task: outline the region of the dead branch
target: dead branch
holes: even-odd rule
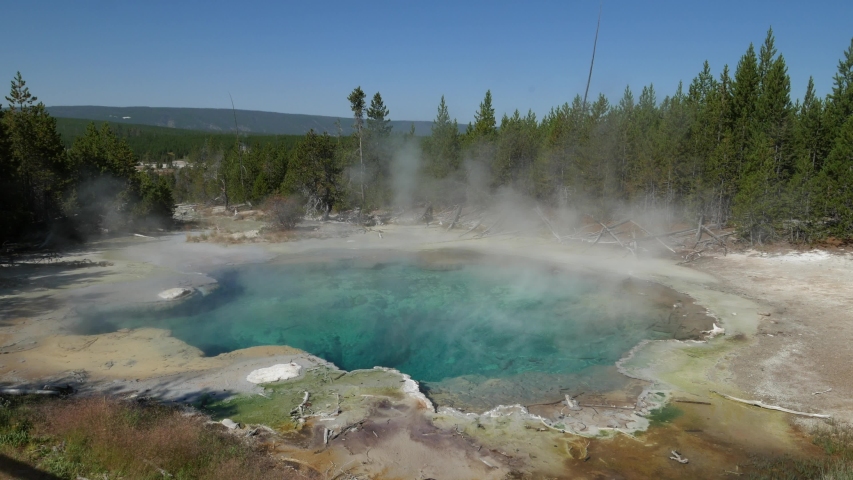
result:
[[[700,229],[707,233],[723,247],[725,254],[727,254],[727,248],[725,244],[725,241],[720,237],[714,234],[711,230],[704,226],[703,225]]]
[[[475,238],[481,238],[485,236],[496,226],[505,218],[504,214],[501,214],[497,220],[490,226],[487,228],[482,232],[474,237]]]
[[[677,253],[676,251],[656,236],[655,236],[650,232],[636,222],[631,219],[631,223],[633,224],[646,234],[653,237],[656,241],[662,245],[673,253]],[[636,239],[635,241],[643,239]]]
[[[633,406],[622,406],[602,404],[579,404],[579,406],[584,407],[588,407],[592,408],[596,407],[601,408],[624,409],[629,410],[633,410],[636,408]]]
[[[601,237],[605,231],[612,234],[610,230],[629,222],[631,220],[625,220],[612,225],[608,227],[602,223],[596,220],[597,223],[603,227],[599,232],[595,240],[592,244],[594,245],[598,243]],[[618,238],[616,239],[621,245],[621,240],[620,242]]]
[[[482,224],[482,219],[476,223],[476,225],[458,237],[460,238],[475,230],[477,228]]]
[[[308,401],[309,397],[310,396],[308,391],[306,391],[305,390],[303,399],[301,403],[290,412],[292,416],[293,415],[298,413],[299,416],[303,416],[304,412],[304,408]]]
[[[676,399],[673,401],[680,403],[696,404],[703,405],[712,405],[712,403],[703,401],[699,401],[682,399]]]
[[[670,459],[674,460],[682,464],[686,464],[690,461],[686,458],[681,456],[678,451],[672,450],[671,453]]]
[[[628,250],[632,255],[636,256],[636,252],[634,250],[627,246],[612,232],[611,227],[606,226],[604,223],[598,222],[607,233],[617,241],[620,246]],[[619,226],[631,220],[626,220],[619,223],[614,226]],[[600,239],[600,234],[599,237]]]
[[[757,400],[746,400],[724,394],[711,390],[711,392],[733,401],[762,408],[779,411],[791,414],[816,418],[831,418],[830,415],[801,412],[773,405],[769,405]]]
[[[555,230],[551,223],[542,212],[538,206],[535,209],[535,210],[542,220],[550,230],[555,237],[558,243],[562,243],[562,239],[558,233]]]

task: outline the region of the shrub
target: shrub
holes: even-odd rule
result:
[[[280,195],[274,195],[267,200],[264,206],[264,210],[269,214],[273,227],[280,229],[292,229],[303,219],[305,214],[304,201],[301,197],[294,195],[285,197]]]
[[[72,399],[18,399],[0,409],[0,452],[62,478],[142,478],[159,479],[167,476],[179,479],[264,479],[292,478],[288,471],[277,466],[274,460],[249,444],[215,426],[206,425],[204,417],[186,415],[178,409],[155,404],[148,405],[124,402],[109,397]]]

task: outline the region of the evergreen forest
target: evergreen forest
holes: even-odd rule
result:
[[[495,196],[510,190],[548,207],[573,209],[607,219],[652,212],[663,213],[670,223],[693,222],[702,215],[706,222],[736,227],[740,236],[753,244],[780,241],[807,243],[830,238],[853,239],[853,41],[841,53],[831,92],[819,97],[812,81],[793,101],[788,68],[770,30],[760,47],[749,46],[733,68],[725,65],[717,72],[706,61],[693,80],[662,96],[651,84],[637,90],[627,87],[620,99],[575,97],[539,118],[531,111],[496,116],[490,91],[486,92],[473,121],[462,134],[441,97],[429,137],[391,129],[388,109],[379,92],[370,97],[358,86],[346,97],[353,116],[353,134],[311,131],[305,136],[250,136],[237,132],[215,135],[161,128],[106,125],[52,118],[17,74],[0,114],[0,198],[4,207],[0,230],[0,241],[60,230],[81,233],[156,224],[170,217],[175,203],[190,202],[225,205],[262,202],[272,195],[299,198],[315,215],[352,209],[363,211],[430,203],[440,205],[494,201]],[[187,160],[182,169],[172,165],[178,159]]]

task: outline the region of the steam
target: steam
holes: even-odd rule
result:
[[[393,150],[391,164],[391,184],[393,189],[394,207],[409,208],[414,202],[417,187],[420,182],[422,163],[422,152],[418,143],[414,141],[404,141]]]

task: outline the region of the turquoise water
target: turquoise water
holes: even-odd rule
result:
[[[213,273],[221,287],[205,297],[197,296],[169,310],[89,313],[80,326],[82,333],[100,333],[122,328],[155,327],[169,329],[176,337],[212,355],[257,345],[289,345],[315,354],[347,370],[384,366],[396,368],[429,386],[466,378],[481,383],[490,379],[544,378],[543,383],[596,366],[611,365],[642,339],[671,338],[676,334],[671,325],[672,300],[655,300],[627,283],[601,277],[532,266],[486,264],[457,266],[448,270],[432,270],[407,262],[382,263],[368,268],[341,261],[323,264],[253,265]]]

